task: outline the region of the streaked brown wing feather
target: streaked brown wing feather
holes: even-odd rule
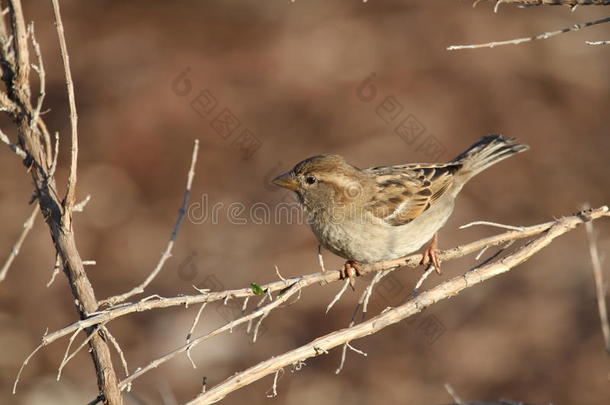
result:
[[[450,163],[436,165],[418,164],[384,167],[376,167],[364,170],[373,174],[376,180],[377,191],[368,208],[373,215],[386,221],[389,225],[396,226],[407,224],[427,210],[448,191],[453,183],[454,175],[462,165],[458,163]]]

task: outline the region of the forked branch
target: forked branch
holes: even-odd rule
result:
[[[224,398],[228,394],[265,376],[270,375],[287,366],[314,357],[327,353],[332,349],[356,339],[367,336],[420,312],[424,309],[437,302],[454,296],[466,289],[498,275],[508,272],[516,266],[524,262],[549,244],[557,237],[573,229],[577,226],[593,219],[608,215],[608,207],[604,206],[596,210],[580,213],[576,215],[557,220],[550,228],[535,239],[507,256],[482,266],[445,282],[423,293],[401,305],[386,311],[368,320],[356,325],[324,335],[302,346],[282,354],[273,357],[243,371],[235,374],[211,389],[203,393],[188,403],[188,405],[199,405],[215,403]]]

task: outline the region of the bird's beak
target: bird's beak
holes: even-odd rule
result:
[[[296,180],[292,171],[290,171],[280,175],[273,180],[272,183],[278,186],[285,188],[289,190],[296,191],[298,188],[299,183]]]

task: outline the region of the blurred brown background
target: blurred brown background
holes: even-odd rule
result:
[[[495,15],[489,3],[471,9],[469,1],[401,1],[344,2],[340,1],[201,1],[61,2],[76,89],[80,137],[79,196],[93,195],[87,209],[75,219],[82,258],[98,262],[87,270],[99,299],[125,291],[142,281],[156,264],[170,234],[182,196],[193,140],[201,140],[201,151],[191,202],[223,203],[218,222],[195,220],[183,224],[174,255],[146,293],[167,296],[195,293],[191,285],[236,288],[276,280],[275,264],[286,277],[318,271],[315,240],[306,225],[235,223],[227,218],[230,203],[277,205],[291,197],[267,184],[270,178],[308,156],[324,152],[340,153],[358,167],[452,158],[484,134],[499,132],[531,144],[531,151],[501,163],[471,182],[460,195],[454,215],[440,235],[440,247],[450,247],[497,232],[484,226],[459,231],[457,226],[478,219],[526,226],[574,212],[587,200],[594,206],[609,203],[610,111],[610,59],[607,48],[584,45],[585,40],[610,39],[610,24],[534,43],[471,51],[445,51],[447,45],[484,42],[531,35],[603,17],[607,9],[580,7],[574,13],[563,7],[519,9],[503,4]],[[277,399],[265,398],[273,377],[266,378],[227,397],[225,403],[337,404],[436,404],[452,402],[443,385],[449,382],[464,400],[510,398],[540,404],[606,404],[610,395],[610,362],[603,350],[584,228],[564,236],[518,269],[436,305],[419,317],[352,344],[369,354],[364,358],[350,351],[342,374],[334,375],[341,351],[307,361],[305,367],[280,379]],[[29,363],[16,396],[9,393],[20,363],[36,345],[47,326],[51,332],[76,320],[71,294],[63,274],[47,289],[54,258],[48,231],[39,218],[6,280],[0,286],[0,404],[83,404],[95,397],[96,387],[90,357],[83,352],[67,366],[59,383],[54,378],[68,339],[45,348]],[[242,369],[348,324],[358,294],[349,292],[326,317],[323,312],[340,285],[308,288],[297,304],[273,312],[266,320],[264,335],[252,346],[242,328],[200,346],[192,352],[199,368],[193,370],[184,355],[137,380],[126,404],[175,404],[197,395],[203,375],[211,386]],[[168,309],[124,317],[109,326],[124,348],[131,371],[183,343],[197,307]],[[50,3],[25,2],[26,19],[34,20],[47,71],[46,119],[50,129],[61,131],[63,152],[59,176],[65,179],[69,128],[65,87]],[[30,211],[31,182],[15,155],[0,147],[0,262],[6,257]],[[420,273],[420,269],[397,271],[372,297],[370,315],[403,301]],[[196,332],[202,334],[232,317],[232,309],[209,305]],[[458,275],[475,264],[474,255],[444,265],[444,275],[431,278],[427,285]],[[218,132],[213,120],[226,109],[240,123],[233,133]],[[217,101],[213,111],[202,118],[191,105],[201,92]],[[401,115],[387,123],[381,118],[386,97],[402,105]],[[610,225],[603,220],[596,223],[602,253],[610,250]],[[357,91],[365,78],[371,78],[376,94]],[[404,118],[411,126],[403,139],[394,130]],[[326,252],[326,265],[335,268],[342,261]],[[190,92],[177,76],[187,71]],[[15,129],[3,120],[2,129],[13,136]]]

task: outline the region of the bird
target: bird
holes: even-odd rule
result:
[[[500,135],[486,135],[448,163],[419,163],[390,166],[379,166],[361,169],[348,163],[342,156],[334,154],[323,154],[310,157],[298,163],[290,170],[278,176],[271,182],[280,187],[293,191],[305,213],[311,229],[321,245],[330,251],[346,260],[341,273],[341,278],[349,277],[353,289],[353,276],[362,274],[360,265],[381,262],[406,256],[417,251],[428,242],[422,256],[421,264],[431,266],[440,274],[440,262],[437,254],[438,232],[445,224],[453,211],[456,197],[470,179],[491,166],[511,156],[529,149],[528,145],[518,143],[515,138],[505,138]]]

